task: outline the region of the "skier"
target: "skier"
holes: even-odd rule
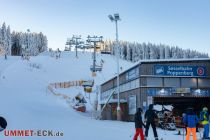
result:
[[[185,135],[187,135],[187,126],[185,122],[184,123],[184,118],[186,115],[186,113],[184,113],[182,114],[182,118],[183,130],[185,127]],[[184,129],[183,131],[183,136],[184,134]]]
[[[142,116],[141,116],[143,112],[144,111],[140,108],[138,108],[136,113],[135,114],[135,121],[134,119],[135,123],[135,128],[136,130],[133,140],[137,140],[139,135],[140,135],[140,139],[143,140],[144,140],[144,136],[142,126],[146,127],[144,123],[142,121]]]
[[[208,112],[208,108],[206,107],[204,107],[202,111],[200,113],[200,119],[201,123],[204,127],[203,139],[210,139],[209,136],[209,120],[208,116],[209,118]]]
[[[197,140],[196,135],[196,125],[198,122],[198,118],[196,114],[194,113],[193,108],[188,108],[185,117],[184,115],[183,121],[187,127],[187,131],[186,140],[190,140],[190,135],[192,131],[193,139],[193,140]]]
[[[153,109],[153,104],[151,104],[150,103],[149,108],[146,112],[144,118],[145,116],[146,125],[145,136],[145,140],[146,140],[148,136],[148,131],[151,124],[153,131],[155,139],[156,140],[158,140],[158,135],[157,134],[155,121],[158,120],[158,116],[157,115]]]

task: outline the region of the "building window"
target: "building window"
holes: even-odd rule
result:
[[[126,74],[126,79],[127,81],[130,80],[137,78],[139,75],[139,67],[136,67],[136,68],[129,70]]]
[[[210,79],[205,79],[199,78],[198,81],[198,86],[201,87],[210,87]]]
[[[136,101],[136,95],[130,95],[128,99],[129,101],[129,115],[134,115],[136,112],[136,106],[137,108]]]
[[[168,87],[180,87],[180,79],[178,78],[164,78],[164,83],[165,85],[163,86]]]
[[[139,83],[139,79],[137,79],[132,81],[131,81],[127,83],[120,85],[120,92],[128,91],[129,90],[137,88],[140,86]]]
[[[195,78],[181,78],[181,87],[184,88],[196,88],[197,86],[197,79]]]
[[[147,82],[147,86],[154,87],[162,87],[163,85],[162,78],[152,78],[148,77],[147,79],[146,77]]]

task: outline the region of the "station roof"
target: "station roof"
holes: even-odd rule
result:
[[[160,63],[175,62],[187,62],[202,61],[209,61],[210,63],[210,58],[189,58],[187,59],[155,59],[139,60],[139,61],[134,63],[131,67],[121,72],[120,75],[124,73],[125,73],[133,68],[137,67],[138,65],[150,63]],[[102,85],[108,82],[109,81],[110,81],[116,78],[116,76],[113,77],[106,81],[101,84]]]

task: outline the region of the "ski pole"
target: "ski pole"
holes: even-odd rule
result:
[[[183,127],[183,140],[184,140],[184,131],[185,127]]]

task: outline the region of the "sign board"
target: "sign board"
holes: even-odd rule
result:
[[[206,77],[206,67],[204,66],[181,66],[165,65],[155,65],[154,68],[154,74],[156,75],[173,76],[181,76],[198,77]]]
[[[134,115],[136,112],[136,106],[137,108],[136,103],[136,95],[130,95],[128,99],[129,101],[129,115]]]
[[[210,90],[201,89],[203,90],[199,89],[194,90],[196,89],[192,90],[191,89],[192,94],[196,96],[210,96]]]
[[[189,88],[174,88],[173,87],[172,92],[177,93],[190,93],[191,91],[191,89]]]
[[[155,96],[157,93],[157,89],[148,89],[147,92],[148,96]]]
[[[136,67],[136,68],[129,70],[126,74],[126,80],[130,80],[138,77],[139,75],[139,67]]]

